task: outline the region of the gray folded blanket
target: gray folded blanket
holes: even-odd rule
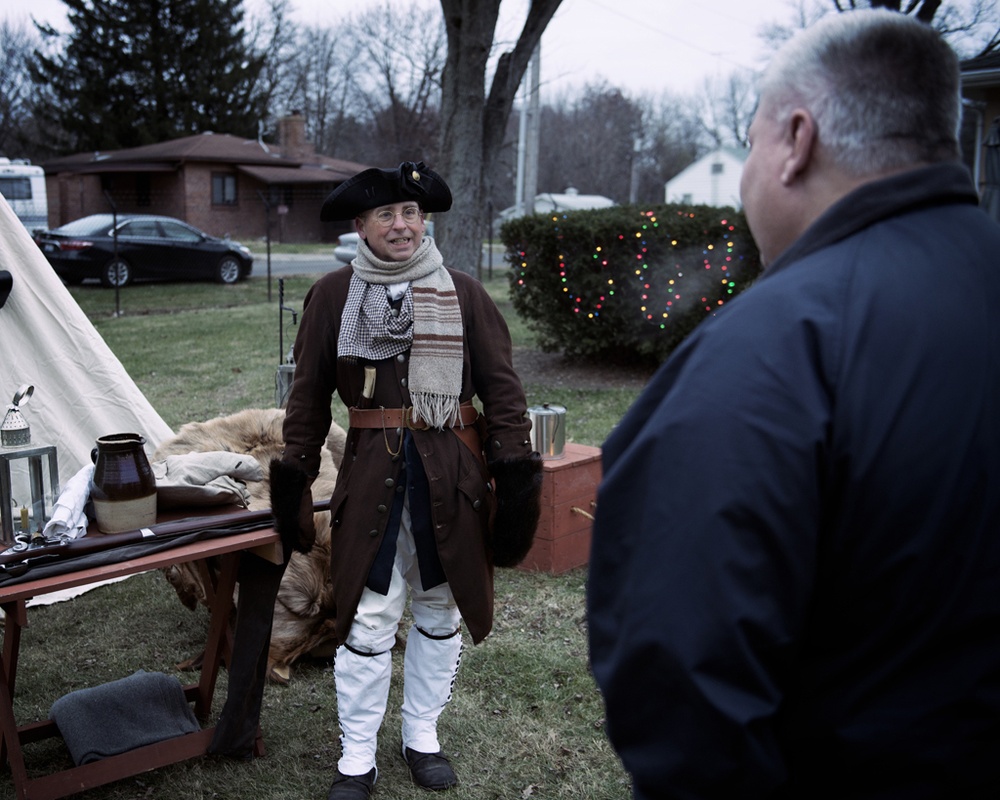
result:
[[[178,680],[165,674],[139,670],[131,676],[106,684],[73,692],[57,699],[50,709],[50,719],[55,722],[77,766],[150,744],[200,730],[200,726]]]

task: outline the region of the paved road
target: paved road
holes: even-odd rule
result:
[[[331,271],[344,264],[333,256],[331,245],[329,254],[279,254],[272,252],[270,258],[271,277],[282,277],[291,275],[320,274]],[[253,277],[267,277],[268,271],[267,252],[254,250]],[[492,265],[494,269],[505,267],[502,246],[493,245]],[[484,271],[488,268],[490,255],[484,245],[482,263]]]
[[[271,277],[282,277],[291,275],[318,274],[324,273],[344,265],[333,256],[332,251],[328,254],[283,254],[271,253],[270,260]],[[267,253],[254,251],[253,277],[268,277],[268,266]]]

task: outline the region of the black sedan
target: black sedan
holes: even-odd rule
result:
[[[235,242],[210,236],[180,220],[163,216],[141,215],[123,215],[99,214],[82,218],[57,228],[36,233],[35,240],[57,274],[68,284],[78,284],[89,278],[98,278],[104,287],[125,286],[135,280],[212,280],[231,285],[251,275],[253,258],[249,249]]]

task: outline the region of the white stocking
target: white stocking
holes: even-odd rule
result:
[[[462,638],[458,631],[446,638],[430,638],[413,625],[408,634],[404,662],[404,700],[402,708],[402,745],[423,753],[435,753],[441,750],[437,736],[437,720],[451,697],[453,685],[461,661]]]
[[[360,775],[369,772],[376,764],[377,735],[385,713],[389,693],[392,663],[391,652],[387,650],[370,656],[361,655],[341,645],[336,652],[334,668],[339,721],[341,729],[342,754],[338,764],[339,771],[346,775]]]

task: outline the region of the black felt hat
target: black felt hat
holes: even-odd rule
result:
[[[445,212],[452,206],[452,194],[441,176],[426,167],[423,162],[403,162],[398,168],[392,169],[371,168],[358,173],[345,181],[326,198],[320,212],[320,221],[345,220],[353,219],[363,212],[377,207],[411,200],[417,202],[424,212]]]

